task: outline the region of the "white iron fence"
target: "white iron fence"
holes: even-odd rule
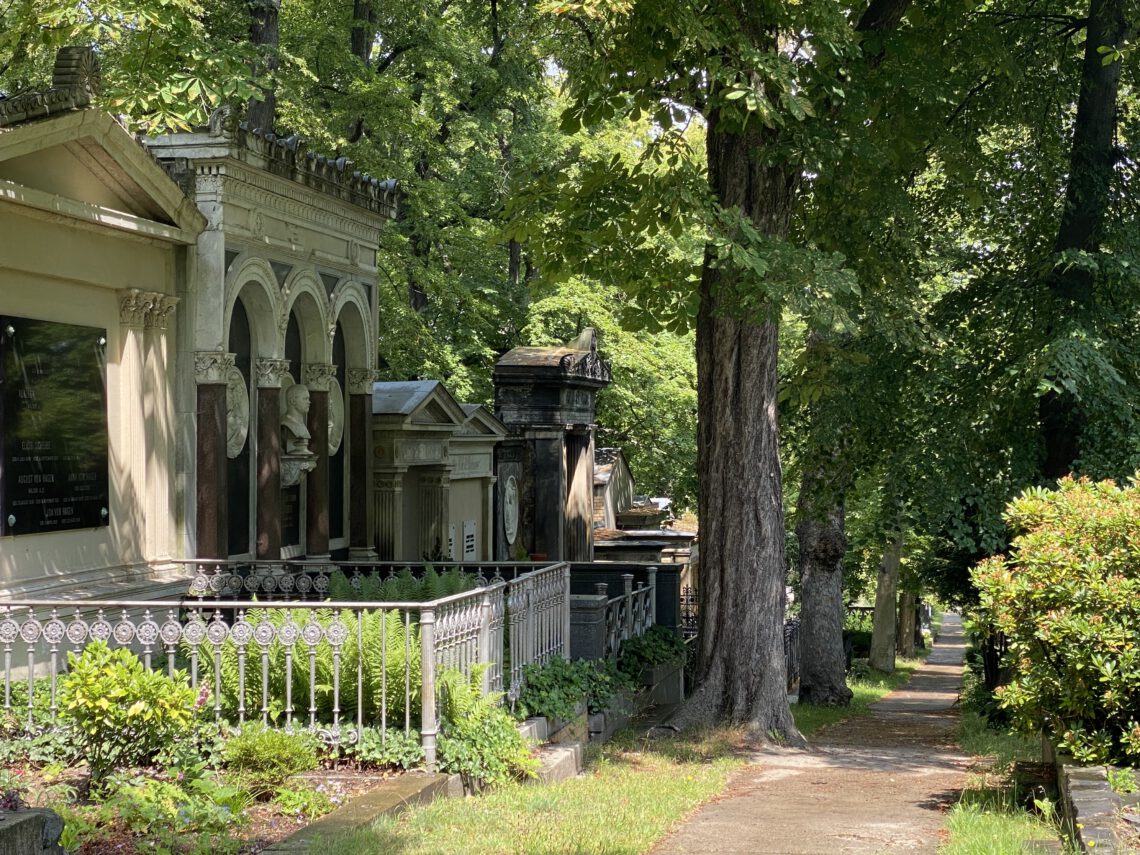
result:
[[[308,729],[329,743],[357,742],[365,726],[411,730],[417,723],[428,768],[435,764],[438,676],[442,670],[457,670],[472,679],[478,672],[484,692],[500,692],[509,666],[511,696],[521,690],[524,666],[569,654],[569,564],[511,565],[477,577],[475,588],[423,602],[326,599],[331,568],[293,573],[291,590],[284,574],[213,562],[199,565],[213,599],[198,587],[196,597],[162,601],[85,601],[33,600],[0,602],[0,650],[3,656],[3,712],[10,718],[22,719],[28,732],[57,724],[59,680],[70,652],[78,654],[93,641],[133,650],[147,666],[187,680],[218,722],[259,721],[268,726]],[[240,592],[258,599],[225,599]],[[275,578],[271,592],[264,587],[266,578]]]

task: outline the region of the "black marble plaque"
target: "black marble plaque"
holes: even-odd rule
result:
[[[109,502],[106,373],[106,333],[104,329],[0,315],[0,444],[2,448],[0,475],[0,535],[42,533],[107,525]]]

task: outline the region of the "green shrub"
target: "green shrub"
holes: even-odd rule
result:
[[[483,668],[477,668],[470,679],[455,671],[444,672],[439,678],[441,702],[441,730],[438,741],[438,764],[442,771],[460,774],[468,788],[484,785],[492,786],[525,777],[534,777],[537,768],[525,740],[518,731],[515,720],[499,705],[500,695],[483,695],[481,685]]]
[[[872,637],[872,632],[869,630],[861,630],[855,630],[845,631],[845,636],[850,640],[852,647],[852,654],[853,658],[865,658],[869,656]]]
[[[603,659],[584,663],[590,666],[586,671],[586,692],[588,711],[593,714],[609,708],[617,695],[624,691],[630,691],[636,688],[634,681],[629,675],[621,671],[614,660]]]
[[[88,644],[81,655],[69,654],[70,671],[59,682],[59,717],[73,727],[88,762],[93,785],[98,785],[111,770],[148,763],[167,745],[184,737],[191,731],[194,713],[195,694],[186,682],[186,675],[177,671],[172,679],[161,672],[148,670],[134,653],[124,648],[112,649],[98,641]]]
[[[282,813],[312,820],[330,812],[336,807],[332,799],[322,788],[316,788],[307,785],[295,788],[284,788],[279,791],[274,799],[274,803]]]
[[[550,719],[568,720],[573,717],[579,703],[584,699],[589,712],[595,713],[607,708],[619,692],[634,688],[633,680],[619,669],[613,660],[579,660],[572,663],[557,657],[543,665],[532,665],[525,668],[526,682],[515,708],[516,715],[523,719],[532,716],[544,716]]]
[[[1030,733],[1042,729],[1080,762],[1140,761],[1140,569],[1140,490],[1135,483],[1123,489],[1111,482],[1063,479],[1056,491],[1030,490],[1007,506],[1006,521],[1016,535],[1009,555],[984,560],[971,573],[980,594],[980,604],[971,622],[974,633],[1002,632],[1008,644],[1004,664],[1010,668],[1011,681],[998,689],[998,700],[1016,726]]]
[[[344,746],[343,751],[344,756],[365,767],[391,767],[409,769],[419,766],[423,761],[423,753],[420,734],[413,729],[406,733],[401,730],[390,728],[386,730],[365,727],[360,742]]]
[[[525,684],[514,709],[517,716],[523,719],[533,716],[544,716],[549,719],[569,720],[575,716],[578,705],[585,700],[587,691],[587,679],[586,672],[591,666],[583,661],[572,663],[558,656],[543,665],[529,665],[524,668]]]
[[[200,854],[237,852],[240,846],[230,833],[244,821],[244,812],[250,802],[248,797],[235,788],[221,784],[211,778],[198,779],[185,786],[175,782],[141,777],[111,779],[111,795],[97,808],[95,829],[88,828],[82,836],[97,839],[108,829],[144,834],[159,851]]]
[[[405,624],[404,613],[397,610],[363,612],[362,647],[357,644],[356,613],[346,610],[338,613],[349,634],[340,654],[339,682],[341,711],[357,709],[357,663],[362,662],[364,716],[369,723],[380,724],[386,706],[387,721],[403,720],[406,711],[415,721],[420,711],[421,657],[418,623]],[[334,650],[324,639],[316,647],[316,679],[313,685],[318,720],[328,724],[333,720]],[[275,724],[284,724],[286,691],[286,648],[275,640],[269,647],[269,718]],[[236,721],[239,704],[239,659],[237,645],[228,637],[221,649],[222,716]],[[307,710],[310,687],[310,665],[307,646],[298,640],[292,651],[292,693],[295,719]],[[262,676],[259,645],[251,642],[246,648],[245,709],[259,710],[262,703]],[[256,628],[264,615],[278,629],[291,618],[301,627],[308,621],[308,611],[270,609],[251,611],[245,619]],[[213,646],[207,642],[199,648],[200,683],[211,689],[215,686]],[[331,609],[315,609],[314,618],[325,629],[339,616]],[[410,687],[410,709],[405,708],[405,677]],[[385,650],[383,661],[378,652]]]
[[[265,798],[275,795],[280,787],[292,776],[317,768],[322,747],[318,739],[308,732],[288,733],[282,730],[265,728],[259,724],[248,724],[224,743],[221,753],[221,761],[225,768],[228,781],[258,798]]]
[[[642,636],[630,639],[623,643],[617,665],[623,673],[635,677],[639,675],[644,668],[669,663],[685,664],[688,654],[688,649],[678,633],[667,627],[655,625]]]

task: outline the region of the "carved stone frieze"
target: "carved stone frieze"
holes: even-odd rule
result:
[[[101,89],[101,77],[97,54],[88,46],[65,46],[57,52],[53,73],[52,87],[46,91],[29,93],[12,98],[0,98],[0,127],[52,114],[89,107]]]
[[[359,394],[364,394],[371,395],[377,374],[376,369],[367,369],[351,368],[346,371],[346,382],[348,394],[352,395]]]
[[[228,381],[228,371],[235,366],[235,354],[218,351],[200,351],[194,353],[196,382],[201,385],[225,385]]]
[[[289,372],[290,364],[287,359],[261,358],[255,361],[256,381],[258,388],[281,388],[285,379],[290,376]]]
[[[134,328],[165,329],[168,319],[178,302],[178,298],[160,293],[145,291],[138,289],[124,289],[119,292],[120,300],[120,321],[123,326]]]
[[[283,454],[280,458],[280,474],[282,487],[290,487],[299,484],[302,476],[316,468],[317,459],[315,455]]]
[[[329,391],[331,382],[335,382],[337,366],[332,364],[322,363],[305,363],[302,367],[302,381],[311,391]]]
[[[120,302],[120,323],[124,326],[132,328],[142,328],[147,314],[153,302],[154,297],[159,296],[150,292],[145,292],[138,289],[126,289],[119,292]]]
[[[573,353],[562,357],[560,366],[565,376],[578,377],[609,383],[612,379],[609,365],[601,359],[596,350],[592,350],[580,355]]]
[[[158,295],[144,321],[144,326],[149,329],[165,330],[168,324],[171,315],[179,302],[179,298],[167,295]]]

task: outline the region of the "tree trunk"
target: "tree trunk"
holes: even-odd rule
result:
[[[370,0],[354,0],[350,38],[350,51],[366,68],[370,66],[372,49],[375,40],[376,18],[376,12]]]
[[[823,706],[848,706],[853,694],[846,684],[846,664],[843,640],[844,609],[843,605],[842,564],[847,546],[844,524],[844,506],[842,494],[837,495],[826,479],[827,471],[822,468],[805,473],[799,496],[796,532],[799,543],[799,565],[801,585],[800,612],[800,702]]]
[[[255,71],[273,76],[279,67],[279,60],[277,55],[279,43],[279,29],[278,24],[280,0],[251,0],[250,5],[251,24],[250,29],[250,40],[255,47],[264,52],[264,63]],[[266,132],[273,132],[275,127],[276,98],[274,81],[270,80],[261,99],[251,99],[248,105],[247,120],[250,129],[260,129]]]
[[[680,724],[717,720],[749,724],[754,733],[788,743],[804,744],[788,708],[783,636],[786,580],[782,483],[777,420],[777,372],[778,325],[774,319],[758,322],[733,318],[724,295],[734,290],[736,272],[730,266],[717,264],[711,249],[706,250],[697,323],[699,491],[702,564],[697,688],[675,719]],[[786,236],[795,201],[798,171],[764,165],[762,157],[766,141],[758,125],[740,132],[722,131],[717,110],[711,110],[706,133],[710,186],[725,209],[740,209],[764,233]]]
[[[916,650],[915,645],[915,606],[916,596],[913,592],[905,591],[899,594],[899,604],[896,648],[898,655],[904,658],[914,658]]]
[[[895,665],[896,635],[896,608],[897,590],[904,534],[900,531],[883,556],[878,575],[870,657],[870,665],[877,670],[888,673],[893,672]]]
[[[1122,63],[1118,60],[1105,64],[1100,47],[1120,48],[1123,44],[1127,30],[1123,0],[1091,0],[1077,109],[1074,126],[1065,203],[1054,249],[1058,253],[1076,249],[1092,253],[1099,251],[1102,227],[1110,202],[1110,191],[1117,154],[1115,143],[1118,94]],[[1069,473],[1080,453],[1080,437],[1084,422],[1082,410],[1075,394],[1050,392],[1040,397],[1039,410],[1045,453],[1042,474],[1055,480]],[[1083,306],[1094,301],[1094,273],[1084,267],[1061,265],[1047,280],[1051,290],[1061,298]]]

